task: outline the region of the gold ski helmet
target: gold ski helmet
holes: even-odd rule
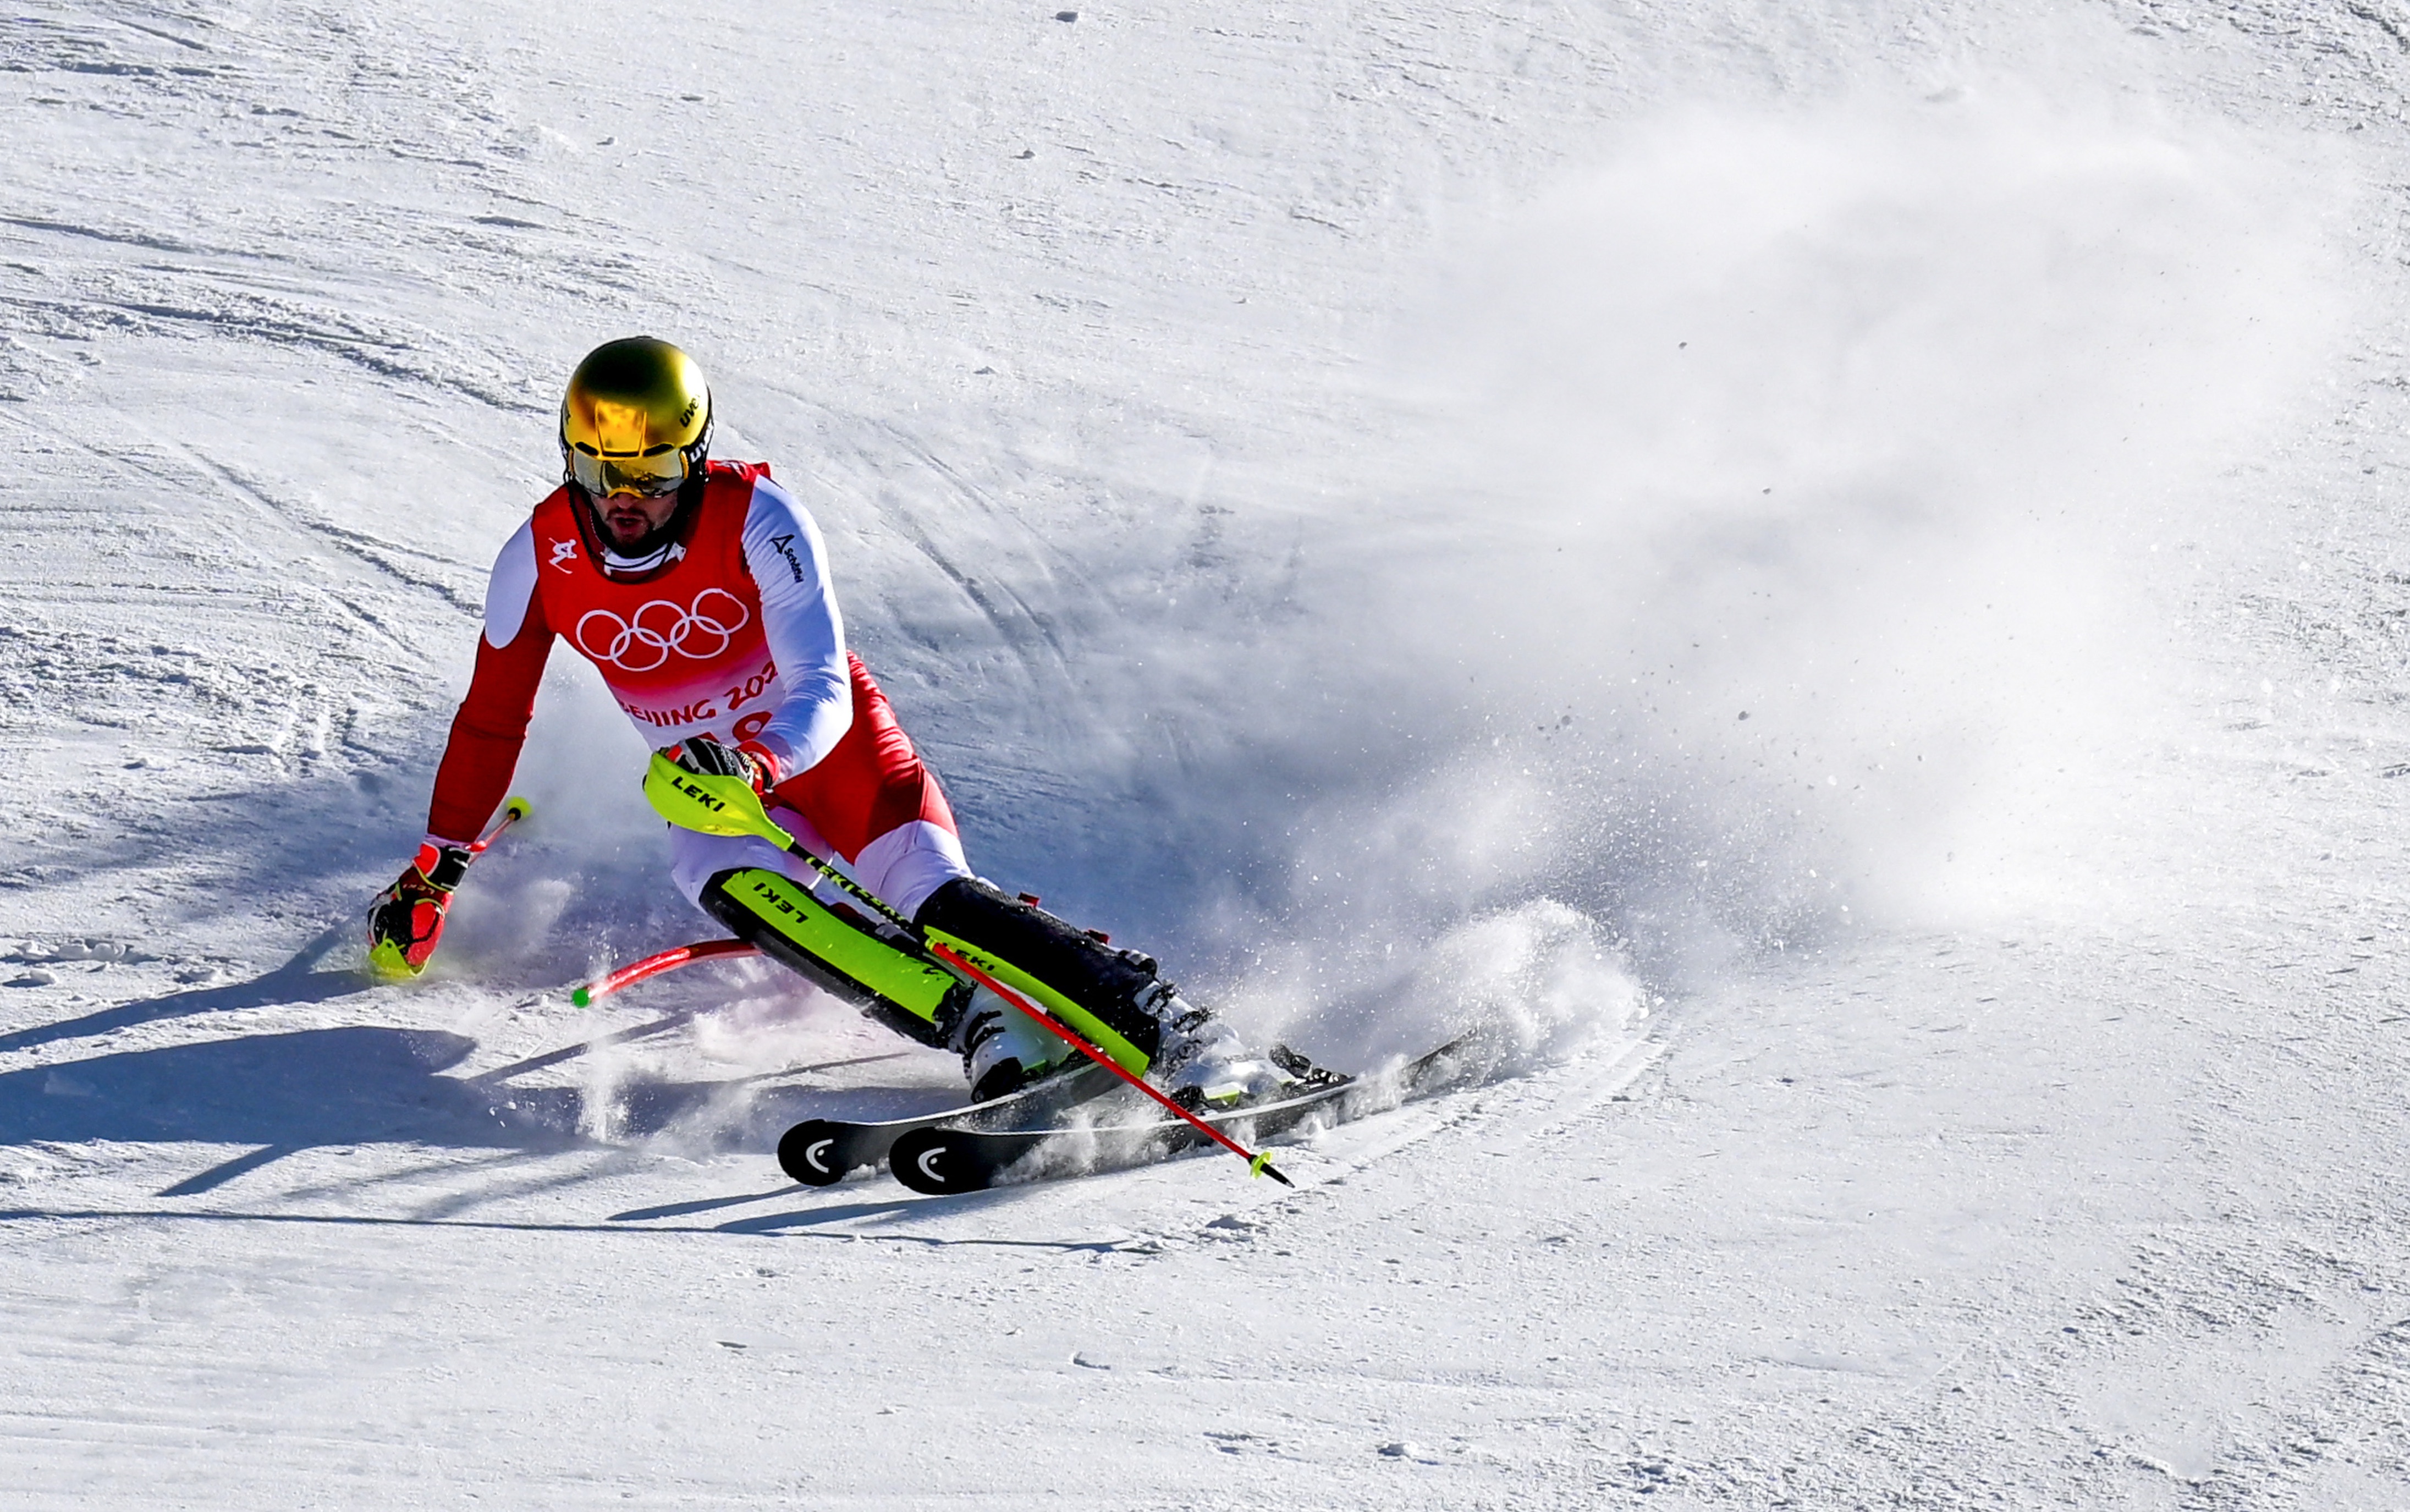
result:
[[[561,409],[559,437],[567,477],[599,502],[621,493],[653,497],[675,492],[686,479],[702,472],[712,427],[709,390],[700,366],[678,347],[647,336],[609,342],[586,356],[571,377]]]

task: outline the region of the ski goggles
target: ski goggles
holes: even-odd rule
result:
[[[663,443],[638,456],[605,456],[591,451],[583,443],[568,448],[570,477],[598,501],[624,493],[651,498],[675,493],[689,476],[689,462],[683,449]]]

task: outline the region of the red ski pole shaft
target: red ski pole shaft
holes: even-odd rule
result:
[[[501,815],[469,848],[472,855],[480,854],[494,842],[496,838],[515,822],[528,818],[531,811],[531,806],[525,798],[514,795],[506,801]]]
[[[675,948],[616,968],[603,976],[573,989],[570,996],[573,1006],[583,1008],[639,981],[672,969],[701,961],[758,953],[756,945],[737,939],[713,939]]]
[[[1208,1122],[1129,1071],[1072,1029],[945,945],[931,940],[929,948],[938,958],[975,980],[1116,1077],[1139,1090],[1220,1145],[1247,1161],[1252,1174],[1268,1174],[1285,1186],[1295,1185],[1270,1163],[1269,1155],[1248,1151]]]

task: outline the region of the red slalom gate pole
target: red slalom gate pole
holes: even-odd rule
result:
[[[1069,1027],[947,946],[931,940],[928,949],[949,965],[967,974],[1078,1051],[1248,1163],[1252,1174],[1270,1176],[1284,1185],[1294,1187],[1294,1183],[1270,1164],[1270,1155],[1250,1152],[1195,1113],[1130,1072]]]
[[[756,945],[738,939],[713,939],[675,948],[618,967],[600,978],[573,989],[570,996],[573,1007],[586,1008],[602,998],[648,978],[695,962],[759,953]]]

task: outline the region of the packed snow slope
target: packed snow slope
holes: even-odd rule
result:
[[[399,6],[22,4],[0,27],[0,1482],[22,1506],[2410,1506],[2410,1009],[2403,1002],[2410,532],[2404,530],[2410,9],[2353,4],[1356,5]],[[881,1175],[821,1192],[788,1186],[766,1152],[794,1116],[941,1106],[958,1072],[762,967],[703,967],[580,1013],[564,991],[594,968],[716,931],[670,894],[633,737],[586,670],[559,656],[519,779],[537,814],[472,874],[437,970],[406,990],[359,981],[359,912],[413,850],[496,548],[553,479],[559,387],[590,345],[644,331],[685,344],[715,379],[720,455],[770,460],[825,529],[852,635],[944,777],[983,872],[1154,952],[1247,1030],[1362,1069],[1473,1026],[1494,1050],[1482,1082],[1285,1150],[1293,1195],[1223,1159],[922,1200]]]

